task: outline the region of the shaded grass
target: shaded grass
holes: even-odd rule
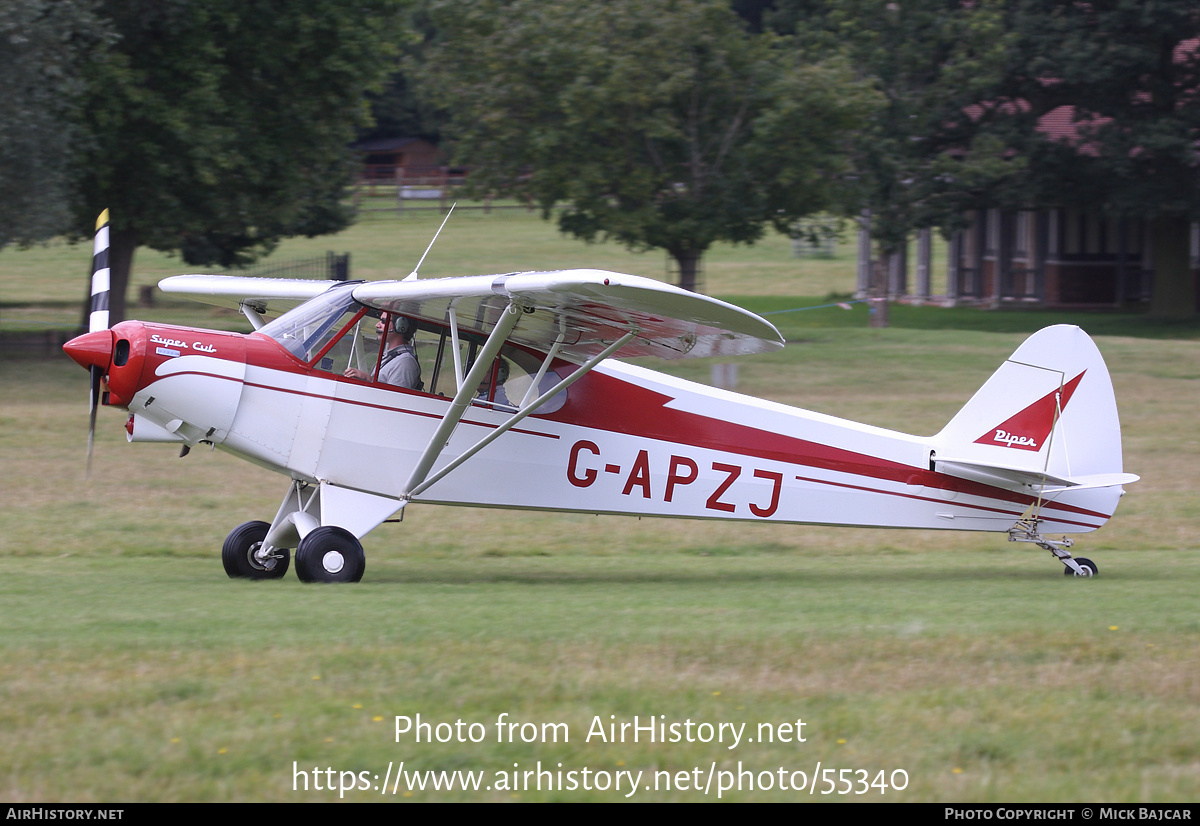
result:
[[[1008,307],[993,309],[965,306],[949,308],[927,304],[922,305],[893,303],[889,308],[889,328],[930,331],[953,330],[977,332],[1030,334],[1044,327],[1059,324],[1072,324],[1082,327],[1094,336],[1120,336],[1169,340],[1190,340],[1200,337],[1200,321],[1168,321],[1150,318],[1142,305],[1123,310],[1105,309],[1080,310]],[[763,315],[777,327],[788,341],[805,339],[820,330],[841,330],[868,327],[866,303],[856,302],[847,310],[829,304],[852,301],[849,292],[817,298],[744,295],[726,296],[727,300]]]

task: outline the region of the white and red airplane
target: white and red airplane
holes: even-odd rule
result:
[[[1072,539],[1044,535],[1089,532],[1105,524],[1134,475],[1123,473],[1118,411],[1106,365],[1091,339],[1076,326],[1050,326],[1027,339],[938,435],[909,435],[703,386],[612,359],[618,356],[723,357],[777,350],[784,342],[769,321],[736,306],[648,279],[590,269],[376,282],[329,282],[182,274],[160,282],[163,291],[242,310],[256,329],[247,335],[126,320],[107,329],[106,226],[98,230],[92,330],[64,345],[71,358],[92,371],[92,429],[101,382],[107,382],[106,404],[128,410],[129,441],[212,445],[289,477],[288,490],[273,520],[243,523],[228,535],[221,556],[230,577],[279,578],[285,574],[294,548],[296,573],[304,581],[359,581],[366,565],[360,538],[405,507],[425,503],[596,513],[999,532],[1051,551],[1075,577],[1095,575],[1096,564],[1070,554]],[[388,325],[400,316],[412,321],[425,386],[418,391],[378,381],[385,336],[374,338],[379,317]],[[346,377],[349,366],[363,371],[367,379]],[[263,316],[288,309],[267,324]]]

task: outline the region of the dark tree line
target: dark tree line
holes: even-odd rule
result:
[[[1079,207],[1149,222],[1157,277],[1153,311],[1163,316],[1194,312],[1195,290],[1188,269],[1187,226],[1200,217],[1200,7],[1192,0],[973,0],[609,0],[588,4],[548,0],[366,0],[351,7],[333,0],[283,5],[256,0],[13,0],[0,9],[0,66],[9,92],[0,104],[0,243],[27,243],[65,231],[84,237],[101,208],[111,207],[114,319],[122,315],[125,282],[138,244],[180,253],[188,264],[228,266],[248,261],[285,237],[338,231],[352,218],[342,197],[353,171],[347,148],[358,128],[437,136],[479,189],[528,197],[575,237],[665,250],[677,261],[684,286],[692,286],[699,257],[716,241],[751,243],[772,227],[789,233],[805,215],[873,213],[873,232],[885,251],[917,228],[956,229],[968,209]],[[1038,129],[1039,118],[1071,106],[1074,140],[1056,141]]]
[[[862,176],[861,203],[872,209],[873,227],[886,251],[916,227],[956,228],[966,209],[1082,208],[1112,218],[1148,221],[1156,276],[1152,313],[1159,316],[1194,315],[1197,295],[1188,262],[1188,225],[1200,218],[1200,8],[1190,0],[1089,0],[1075,3],[1058,0],[897,0],[781,0],[767,18],[818,48],[846,51],[857,70],[872,78],[886,101],[855,145],[855,164]],[[1051,112],[1067,118],[1071,140],[1057,139],[1038,126]]]
[[[12,202],[0,215],[22,231],[0,237],[27,244],[62,232],[86,238],[102,208],[110,208],[111,313],[114,323],[124,316],[126,285],[137,246],[179,253],[187,264],[232,266],[270,250],[283,237],[336,232],[352,219],[342,197],[355,171],[348,150],[356,126],[370,120],[365,94],[380,87],[392,68],[403,28],[399,0],[363,0],[350,6],[337,0],[309,0],[302,4],[239,0],[16,0],[0,9],[0,63],[9,77],[28,78],[4,104],[21,117],[0,120],[0,129],[21,130],[24,152],[0,154],[0,188],[7,189],[36,175],[36,226],[11,220]]]

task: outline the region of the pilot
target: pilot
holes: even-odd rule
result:
[[[420,365],[412,343],[416,328],[415,323],[409,318],[397,315],[392,317],[389,324],[382,317],[376,324],[377,335],[386,336],[385,346],[389,349],[383,355],[379,372],[379,382],[409,389],[419,390],[423,388]],[[370,381],[371,373],[354,368],[347,368],[343,375],[348,377]]]

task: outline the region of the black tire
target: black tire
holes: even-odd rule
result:
[[[1089,572],[1083,576],[1098,576],[1098,568],[1092,560],[1086,558],[1078,557],[1073,559],[1080,567]],[[1082,576],[1067,565],[1064,570],[1064,575],[1069,577],[1072,576]]]
[[[313,530],[304,537],[297,547],[295,558],[297,576],[303,582],[360,582],[365,570],[365,557],[361,544],[353,534],[342,528],[334,526],[322,526]]]
[[[288,549],[276,549],[271,560],[264,564],[255,558],[254,553],[262,544],[270,527],[268,523],[260,521],[251,521],[238,526],[227,536],[222,549],[222,560],[227,575],[231,578],[244,578],[260,580],[282,578],[287,572],[290,562],[290,553]]]

